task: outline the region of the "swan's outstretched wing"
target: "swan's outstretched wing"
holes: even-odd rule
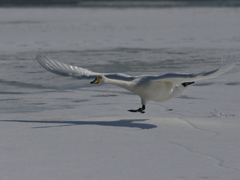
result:
[[[228,64],[226,64],[221,66],[220,68],[210,71],[205,71],[200,73],[192,74],[184,74],[170,73],[160,76],[153,76],[152,79],[154,81],[159,81],[170,82],[174,84],[180,84],[180,83],[196,81],[200,80],[213,78],[218,76],[230,70],[236,66],[236,64],[232,63]]]
[[[67,76],[79,79],[93,79],[102,74],[109,78],[113,79],[130,81],[136,78],[134,77],[119,73],[99,73],[93,72],[87,69],[75,66],[65,64],[51,59],[45,56],[39,55],[37,55],[36,58],[39,63],[47,70],[58,75],[65,76]]]

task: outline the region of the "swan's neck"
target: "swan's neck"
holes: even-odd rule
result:
[[[130,81],[125,81],[112,79],[106,78],[105,81],[105,83],[110,84],[112,84],[128,90],[131,91],[132,91],[132,88],[131,81],[129,82]]]

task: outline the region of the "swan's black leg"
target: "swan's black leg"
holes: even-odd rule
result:
[[[145,111],[145,105],[142,105],[142,108],[140,108],[136,110],[127,110],[131,112],[136,112],[145,113],[144,109]]]

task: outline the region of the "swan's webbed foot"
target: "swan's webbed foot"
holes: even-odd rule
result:
[[[145,105],[143,105],[142,108],[136,109],[138,110],[134,110],[132,109],[127,111],[133,112],[136,112],[145,113],[144,109],[145,111]]]
[[[191,82],[185,82],[181,84],[185,87],[186,87],[196,82],[193,82],[195,81]]]
[[[132,109],[127,111],[133,112],[136,112],[145,113],[144,109],[143,111],[142,108],[140,108],[136,110],[134,110]]]

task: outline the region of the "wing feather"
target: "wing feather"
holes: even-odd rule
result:
[[[232,63],[228,63],[228,58],[224,66],[223,64],[220,68],[210,71],[205,71],[200,73],[192,74],[191,74],[169,73],[164,75],[156,76],[137,76],[135,77],[124,74],[118,73],[99,73],[93,72],[87,69],[75,66],[65,64],[51,59],[45,56],[39,55],[37,56],[36,57],[37,61],[47,70],[58,75],[65,76],[69,76],[74,78],[83,79],[92,79],[100,75],[104,75],[108,78],[112,79],[128,81],[131,81],[135,79],[140,79],[144,77],[148,79],[148,80],[155,81],[170,82],[174,84],[180,84],[180,83],[196,81],[206,79],[213,78],[218,76],[230,70],[236,66],[236,64]]]
[[[226,64],[221,66],[220,68],[210,71],[205,71],[200,73],[192,74],[185,74],[169,73],[161,76],[157,76],[153,77],[154,82],[155,81],[159,81],[170,82],[174,84],[180,84],[180,83],[196,81],[201,80],[213,78],[218,76],[230,70],[236,66],[236,64],[232,63],[228,64]]]
[[[87,69],[76,66],[74,66],[59,62],[55,60],[53,60],[45,56],[41,55],[37,55],[36,58],[40,65],[41,65],[47,70],[55,74],[62,76],[68,76],[79,79],[93,79],[102,74],[109,78],[113,79],[130,81],[134,79],[136,78],[125,74],[117,73],[99,73],[93,72]]]

